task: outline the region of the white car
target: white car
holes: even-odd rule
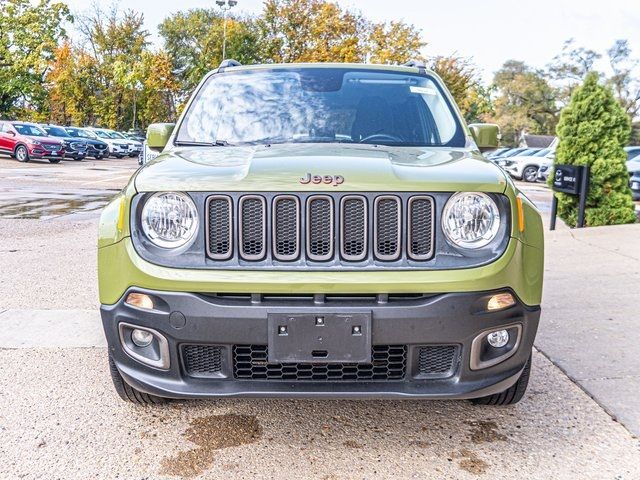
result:
[[[117,158],[122,158],[129,155],[129,144],[123,140],[112,137],[108,132],[108,130],[89,127],[84,129],[84,131],[107,143],[109,151],[109,156]]]
[[[117,158],[122,158],[126,156],[134,157],[139,155],[142,150],[142,143],[134,140],[129,139],[120,133],[109,129],[93,128],[94,127],[85,129],[92,132],[108,144],[111,155]]]
[[[543,149],[531,155],[518,155],[506,158],[499,158],[496,163],[506,171],[514,178],[519,180],[523,180],[527,182],[537,182],[539,168],[543,165],[547,166],[552,165],[555,155],[555,151],[551,149]]]

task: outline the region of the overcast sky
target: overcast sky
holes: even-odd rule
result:
[[[574,37],[578,45],[604,52],[617,39],[628,38],[636,57],[640,57],[640,0],[532,0],[528,1],[486,0],[351,0],[338,0],[340,4],[360,11],[367,17],[376,21],[403,20],[420,28],[428,44],[424,53],[428,55],[446,55],[454,53],[473,59],[487,81],[491,79],[493,73],[508,59],[519,59],[535,67],[544,67],[561,49],[564,40]],[[144,13],[147,28],[154,34],[154,41],[158,42],[156,26],[169,14],[190,8],[214,6],[215,0],[137,0],[119,2],[122,7],[130,6]],[[239,0],[234,10],[249,13],[260,13],[263,0]],[[87,0],[65,0],[74,11],[82,11],[88,4]],[[102,6],[111,2],[99,1]]]

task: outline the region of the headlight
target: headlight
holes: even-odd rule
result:
[[[42,145],[42,143],[40,141],[36,140],[31,140],[29,143],[33,145]]]
[[[459,247],[470,249],[476,249],[486,246],[495,238],[500,226],[500,214],[496,204],[487,194],[476,192],[460,192],[451,196],[444,208],[442,218],[442,226],[446,237],[453,244]]]
[[[185,245],[193,239],[198,229],[198,217],[196,208],[190,197],[184,193],[174,192],[161,192],[151,196],[144,205],[142,212],[142,225],[143,231],[149,240],[157,246],[165,248],[177,248]]]

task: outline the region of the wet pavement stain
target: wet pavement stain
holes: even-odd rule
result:
[[[488,470],[489,466],[485,461],[481,459],[473,452],[467,449],[463,449],[458,452],[453,454],[452,457],[460,460],[458,464],[461,469],[475,475],[480,475],[484,474]]]
[[[0,218],[19,219],[46,219],[79,212],[85,212],[99,209],[103,207],[113,195],[112,192],[95,194],[81,195],[76,194],[72,197],[67,194],[59,194],[47,196],[43,196],[40,194],[35,194],[31,197],[25,198],[18,198],[4,199],[0,196]]]
[[[181,452],[174,456],[163,459],[159,474],[187,478],[191,478],[199,475],[211,467],[215,459],[215,451],[257,442],[262,437],[262,429],[255,416],[227,414],[203,417],[193,420],[183,435],[191,442],[195,444],[196,448]]]
[[[507,439],[506,435],[502,434],[498,431],[498,426],[496,422],[492,421],[469,421],[465,423],[473,428],[470,435],[470,439],[474,444],[489,443],[497,441],[506,441]]]

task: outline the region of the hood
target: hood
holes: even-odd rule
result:
[[[466,191],[504,192],[507,183],[505,175],[499,167],[466,149],[411,147],[393,147],[369,145],[321,144],[282,144],[276,145],[177,148],[167,151],[140,169],[135,180],[137,191],[272,191],[276,192],[299,191]],[[300,181],[310,176],[342,176],[343,182],[317,183]]]
[[[47,144],[62,145],[63,143],[61,139],[50,137],[36,136],[26,135],[24,136],[33,141],[38,141],[44,144]]]

